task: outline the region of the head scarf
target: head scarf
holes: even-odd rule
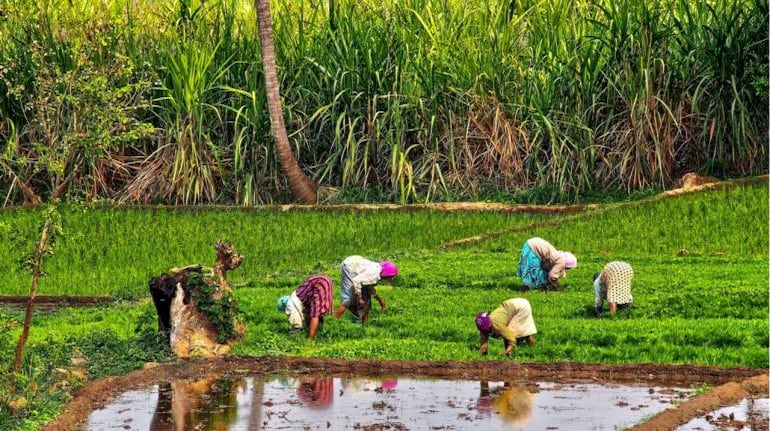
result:
[[[560,252],[565,261],[565,268],[567,269],[571,269],[576,267],[577,265],[577,259],[575,255],[567,251],[562,251]]]
[[[489,333],[492,327],[492,323],[488,312],[481,312],[477,314],[475,321],[477,329],[481,332],[485,333]]]
[[[278,311],[284,312],[286,310],[288,302],[291,296],[287,295],[280,298],[277,305]]]
[[[398,271],[396,266],[393,262],[385,260],[381,262],[381,266],[380,277],[393,277],[397,276]]]

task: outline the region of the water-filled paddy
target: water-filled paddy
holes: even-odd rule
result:
[[[424,379],[311,377],[303,376],[298,378],[239,377],[227,379],[215,377],[166,383],[124,393],[103,409],[92,412],[82,430],[132,429],[153,431],[191,429],[199,430],[316,429],[402,430],[449,429],[464,430],[519,429],[542,430],[618,429],[629,426],[687,399],[693,391],[686,388],[608,384],[589,382],[556,383],[547,381],[509,383],[459,380],[430,380]]]

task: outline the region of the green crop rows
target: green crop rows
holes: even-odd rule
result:
[[[65,211],[65,230],[71,234],[50,262],[51,277],[42,282],[46,293],[96,293],[100,285],[106,294],[129,290],[136,297],[145,287],[147,277],[171,266],[212,259],[211,243],[221,234],[232,239],[246,257],[243,267],[231,274],[242,286],[236,292],[248,325],[248,333],[233,353],[249,355],[278,354],[328,357],[439,360],[479,360],[473,315],[512,296],[524,296],[531,301],[538,330],[536,346],[514,349],[512,361],[620,363],[677,363],[768,368],[768,224],[768,186],[754,186],[709,191],[636,206],[578,215],[538,217],[493,214],[377,213],[294,213],[156,212],[129,210]],[[355,322],[350,315],[338,321],[327,319],[314,343],[299,334],[288,336],[286,318],[274,308],[278,297],[289,292],[310,272],[326,272],[339,284],[338,260],[353,252],[396,259],[401,272],[395,286],[378,288],[389,304],[387,315],[375,309],[366,328]],[[77,347],[87,353],[93,377],[137,367],[146,359],[136,341],[135,325],[141,314],[152,317],[153,303],[145,299],[86,309],[68,309],[36,315],[30,345]],[[578,255],[579,266],[567,275],[564,292],[520,292],[520,281],[515,275],[517,254],[525,238],[539,235]],[[591,275],[613,259],[627,260],[635,267],[634,309],[593,319]],[[563,225],[529,229],[459,248],[441,249],[442,242],[486,231],[497,231],[557,217],[566,219]],[[2,213],[2,221],[17,220],[32,229],[33,213],[19,211]],[[503,359],[501,342],[492,342],[488,359]],[[24,277],[11,275],[13,293],[24,293]],[[0,314],[7,321],[19,321],[20,313]],[[6,268],[13,250],[2,249]],[[61,284],[77,280],[78,288]],[[69,267],[72,274],[58,275]]]
[[[293,275],[299,277],[322,265],[338,265],[337,260],[351,254],[362,254],[376,258],[400,259],[438,246],[442,243],[488,231],[494,231],[535,222],[544,217],[528,214],[409,212],[332,212],[213,211],[96,209],[70,208],[62,213],[65,236],[47,267],[50,277],[41,284],[41,294],[138,296],[146,294],[148,278],[174,267],[192,263],[213,264],[215,256],[213,246],[217,239],[230,240],[246,259],[243,267],[231,275],[236,284],[253,286],[268,275]],[[0,260],[7,272],[1,294],[25,294],[29,288],[29,278],[18,269],[15,261],[20,255],[12,241],[0,242]],[[31,250],[40,216],[35,212],[13,210],[0,213],[0,223],[13,226],[10,230],[22,232]]]

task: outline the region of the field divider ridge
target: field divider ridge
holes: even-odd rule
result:
[[[676,407],[664,410],[646,421],[639,423],[628,429],[630,431],[652,431],[674,429],[701,415],[704,415],[721,407],[733,405],[753,395],[767,396],[768,392],[768,374],[762,374],[737,382],[729,382],[710,390],[691,399]]]
[[[654,196],[634,201],[615,203],[582,205],[581,209],[573,212],[578,212],[567,217],[555,220],[540,221],[499,231],[493,231],[447,242],[439,245],[438,249],[450,249],[480,243],[484,241],[515,233],[523,232],[532,229],[562,225],[567,222],[588,219],[594,216],[603,214],[610,211],[652,204],[664,200],[716,189],[725,189],[742,185],[756,185],[768,182],[768,175],[746,178],[736,180],[716,182],[688,188],[668,190]]]

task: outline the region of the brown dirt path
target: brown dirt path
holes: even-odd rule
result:
[[[133,372],[123,376],[109,377],[88,383],[74,394],[73,398],[54,421],[45,426],[43,431],[73,431],[86,420],[91,411],[104,405],[125,391],[142,388],[159,382],[185,378],[193,378],[215,374],[220,375],[248,373],[253,374],[272,374],[284,372],[344,376],[350,375],[371,376],[394,375],[402,377],[432,377],[448,379],[487,380],[525,380],[546,379],[559,382],[583,380],[602,382],[618,382],[674,385],[719,384],[756,375],[764,371],[750,368],[726,368],[680,365],[616,365],[569,363],[521,363],[509,361],[469,361],[459,362],[354,360],[282,357],[265,357],[261,358],[226,356],[212,359],[179,361]]]
[[[746,398],[759,395],[764,397],[768,397],[768,374],[762,374],[739,382],[730,382],[695,397],[676,408],[668,409],[658,414],[648,421],[636,425],[629,429],[635,431],[648,431],[671,430],[688,422],[696,416],[705,414],[725,406],[734,405]]]
[[[99,304],[108,303],[114,301],[114,298],[110,296],[79,296],[57,295],[37,295],[33,303],[36,310],[45,309],[51,309],[66,306],[91,306]],[[21,295],[23,296],[0,296],[0,307],[6,306],[9,307],[25,307],[30,297]]]
[[[249,207],[236,205],[158,205],[144,204],[122,205],[105,205],[106,208],[144,209],[157,210],[187,210],[191,211],[210,210],[241,211],[338,211],[434,211],[457,212],[492,211],[506,213],[528,213],[551,214],[577,213],[619,204],[581,204],[559,205],[510,204],[490,202],[448,202],[446,203],[409,204],[327,204],[306,205],[292,204],[274,204]],[[623,202],[621,206],[631,205],[663,199],[684,194],[696,193],[705,190],[716,188],[727,188],[739,185],[745,185],[767,183],[769,179],[768,175],[758,176],[678,188],[666,191],[654,196],[637,201]],[[14,210],[19,207],[1,207],[0,211]]]

